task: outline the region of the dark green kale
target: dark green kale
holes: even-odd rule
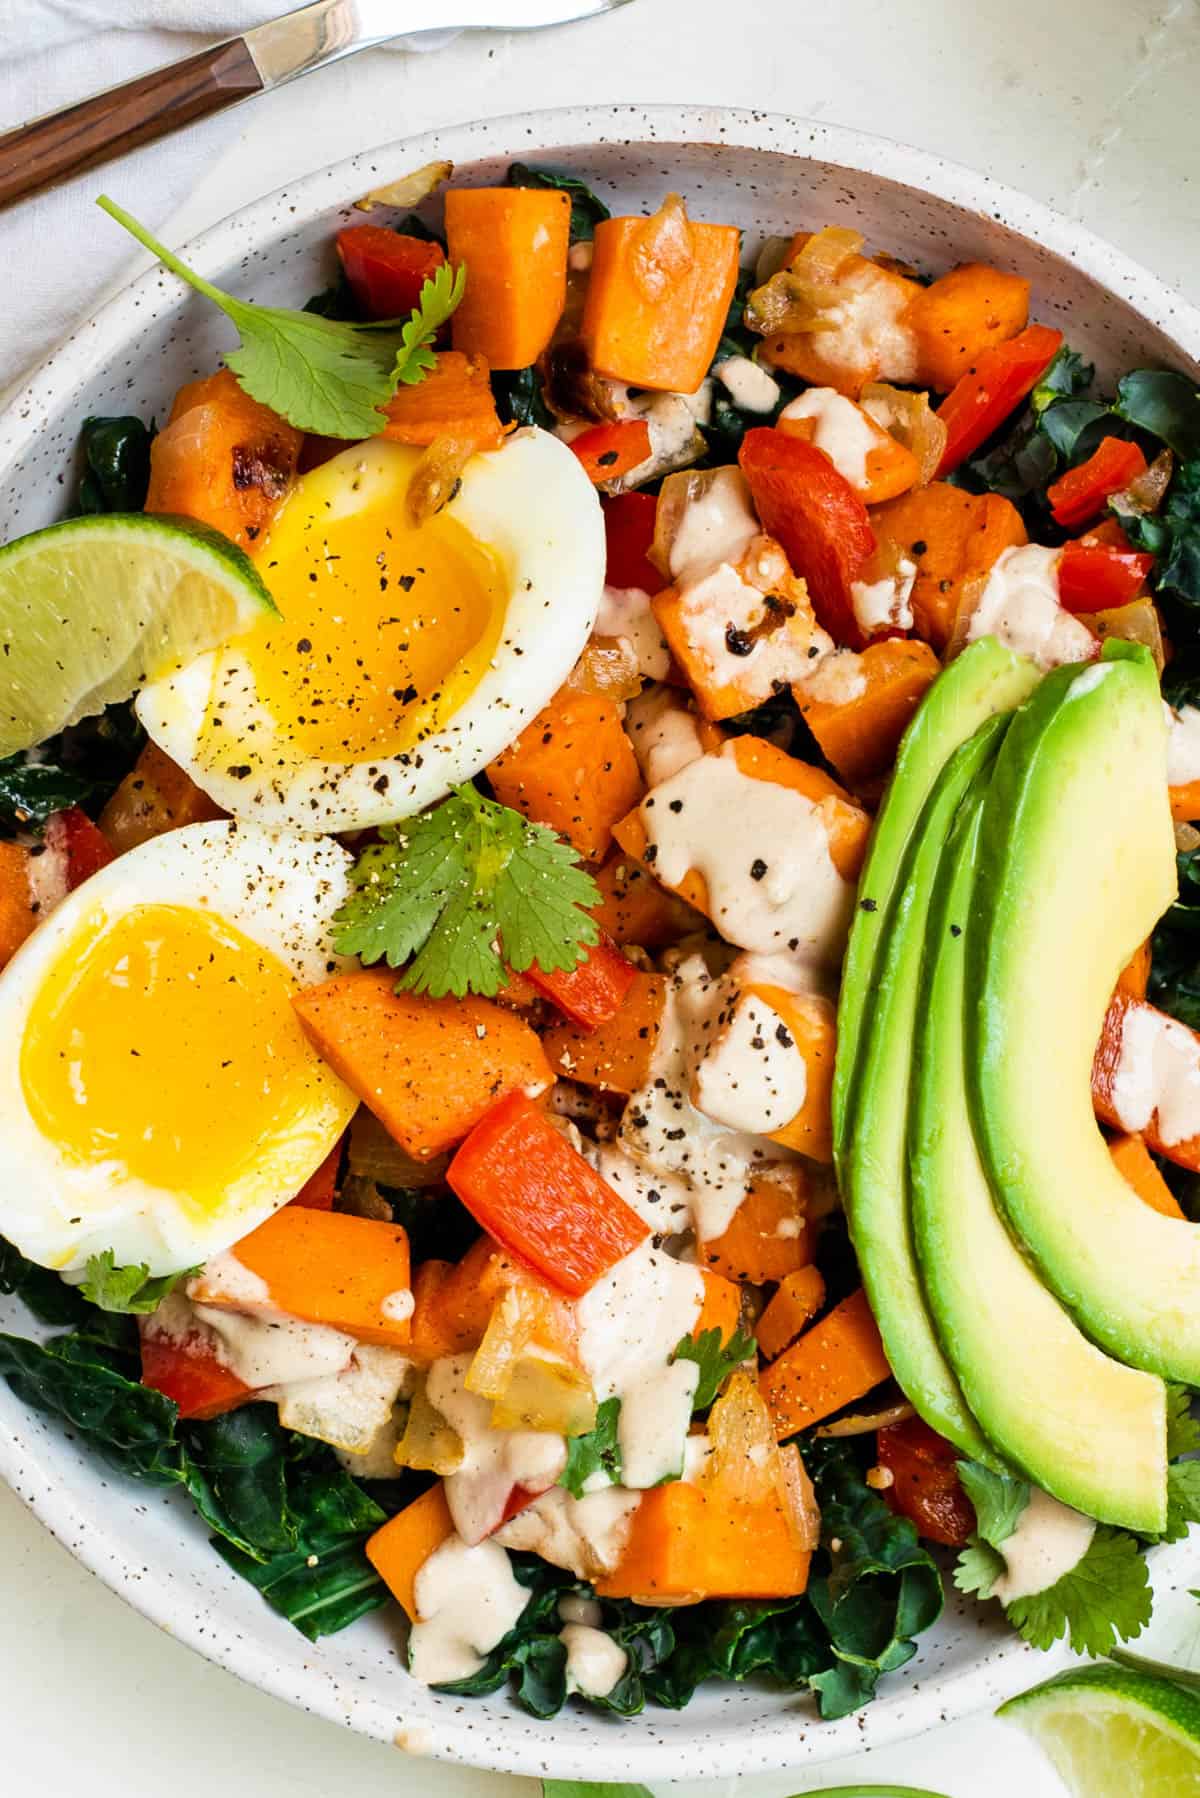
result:
[[[536,426],[553,431],[556,421],[545,402],[542,379],[536,367],[530,366],[516,371],[493,371],[491,377],[492,387],[501,421],[519,426]]]
[[[0,836],[9,836],[30,830],[39,831],[54,812],[78,805],[95,815],[136,760],[146,738],[129,703],[109,706],[103,713],[64,730],[30,755],[20,753],[0,759]]]
[[[77,511],[82,514],[140,511],[144,508],[150,474],[150,448],[155,429],[134,416],[93,416],[85,419],[80,434],[84,465],[77,496]]]
[[[572,242],[591,241],[596,225],[611,217],[609,209],[584,182],[575,177],[517,162],[511,165],[506,180],[509,187],[556,189],[568,193],[571,200],[570,238]]]

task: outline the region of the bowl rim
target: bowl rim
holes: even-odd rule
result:
[[[539,154],[537,147],[713,145],[820,162],[895,183],[988,217],[1067,261],[1169,338],[1184,360],[1200,363],[1200,307],[1084,226],[1014,188],[937,154],[856,129],[743,108],[674,104],[590,105],[543,109],[443,127],[366,148],[234,211],[179,248],[188,265],[208,275],[277,236],[280,202],[286,200],[292,228],[351,203],[370,185],[376,159],[414,166],[441,156],[462,163],[494,156]],[[466,1722],[459,1706],[402,1730],[403,1687],[391,1713],[376,1705],[348,1707],[344,1685],[328,1669],[307,1665],[302,1696],[266,1641],[236,1631],[217,1637],[205,1602],[121,1552],[55,1475],[53,1440],[36,1430],[26,1438],[0,1431],[0,1473],[50,1532],[121,1598],[183,1643],[261,1690],[335,1722],[436,1758],[533,1777],[545,1775],[550,1752],[556,1777],[668,1780],[681,1777],[682,1742],[629,1724],[614,1734],[612,1752],[599,1751],[594,1735],[575,1736],[569,1721],[529,1726],[531,1720],[471,1706]],[[768,1720],[708,1720],[699,1730],[704,1776],[713,1779],[746,1771],[746,1736],[754,1731],[754,1771],[789,1771],[900,1740],[1022,1691],[1034,1676],[1046,1678],[1073,1661],[1064,1645],[1036,1657],[1014,1632],[985,1647],[973,1667],[892,1692],[863,1712],[819,1725],[809,1712],[789,1704]],[[166,316],[188,297],[184,285],[153,263],[71,332],[15,392],[0,417],[0,479],[19,460],[55,405],[148,322]],[[1167,1574],[1183,1543],[1154,1555],[1159,1570]]]

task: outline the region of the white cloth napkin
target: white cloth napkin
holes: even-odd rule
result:
[[[208,166],[239,126],[233,109],[160,141],[0,215],[0,267],[9,299],[0,326],[0,393],[42,358],[111,287],[136,253],[125,235],[95,212],[94,194],[106,186],[155,232],[184,198],[198,171]],[[8,129],[273,18],[301,0],[0,0],[0,131]],[[436,33],[397,44],[402,49],[436,49],[454,33]]]

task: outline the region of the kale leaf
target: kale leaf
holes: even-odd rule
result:
[[[1157,596],[1165,596],[1187,612],[1200,606],[1200,458],[1178,465],[1162,508],[1154,514],[1116,513],[1133,546],[1156,556],[1156,566],[1152,579]],[[1195,660],[1191,660],[1190,682],[1196,681]],[[1195,621],[1189,618],[1187,629],[1194,633]]]
[[[491,383],[501,421],[523,427],[534,426],[553,431],[556,421],[544,400],[541,376],[534,365],[519,370],[509,371],[492,371]]]
[[[558,189],[569,194],[571,201],[570,237],[572,242],[592,240],[595,226],[611,216],[609,209],[584,182],[575,177],[517,162],[509,168],[506,183],[509,187]]]
[[[1113,410],[1119,418],[1159,439],[1183,459],[1200,457],[1200,395],[1194,380],[1177,372],[1144,369],[1134,371],[1124,377],[1119,384]]]
[[[1080,447],[1085,430],[1106,414],[1107,409],[1083,397],[1090,387],[1095,371],[1079,354],[1063,346],[1028,401],[998,437],[956,471],[952,481],[976,492],[994,491],[1018,505],[1043,529],[1050,519],[1043,492],[1056,475],[1061,459],[1069,459]]]
[[[35,760],[22,752],[0,759],[0,837],[42,828],[52,813],[77,805],[96,813],[136,760],[146,738],[130,704],[118,704],[90,719],[66,729],[34,752]]]
[[[1200,849],[1177,853],[1176,860],[1179,890],[1177,899],[1156,926],[1152,938],[1152,955],[1148,994],[1154,1004],[1191,1028],[1200,1028]]]
[[[154,435],[154,427],[133,416],[90,416],[84,420],[79,436],[85,467],[78,487],[77,510],[80,514],[140,511],[144,508],[150,476],[150,448]]]

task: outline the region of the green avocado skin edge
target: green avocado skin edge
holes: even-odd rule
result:
[[[837,1024],[838,1044],[833,1093],[834,1158],[839,1180],[843,1177],[853,1093],[864,1018],[868,1016],[875,985],[879,948],[905,849],[933,785],[950,755],[989,717],[1020,705],[1039,682],[1040,670],[990,637],[972,644],[940,674],[921,703],[903,738],[885,801],[876,820],[859,886],[859,901],[843,967]]]
[[[843,1195],[850,1229],[868,1297],[894,1376],[924,1419],[968,1456],[993,1467],[1001,1464],[970,1411],[938,1341],[923,1292],[910,1228],[906,1154],[912,1054],[927,918],[946,841],[960,803],[977,776],[990,764],[1009,721],[1005,715],[985,721],[970,739],[954,751],[935,783],[899,870],[882,945],[869,1027],[861,1051],[844,1165]]]
[[[1110,641],[1100,662],[1051,672],[1016,718],[998,756],[982,818],[976,886],[978,902],[968,941],[967,1077],[972,1118],[993,1191],[1043,1279],[1093,1341],[1129,1365],[1193,1385],[1200,1384],[1200,1228],[1160,1215],[1141,1203],[1114,1167],[1093,1115],[1091,1061],[1117,975],[1175,896],[1174,840],[1167,796],[1164,728],[1156,670],[1146,649]],[[1065,874],[1083,857],[1089,872],[1086,893]]]
[[[946,849],[930,913],[918,1010],[909,1136],[909,1182],[914,1234],[924,1287],[941,1343],[973,1414],[1010,1463],[1056,1498],[1104,1522],[1152,1535],[1165,1528],[1167,1487],[1166,1406],[1163,1382],[1111,1359],[1085,1337],[1022,1255],[995,1206],[969,1117],[964,1059],[965,968],[987,778],[980,774],[964,801]]]

